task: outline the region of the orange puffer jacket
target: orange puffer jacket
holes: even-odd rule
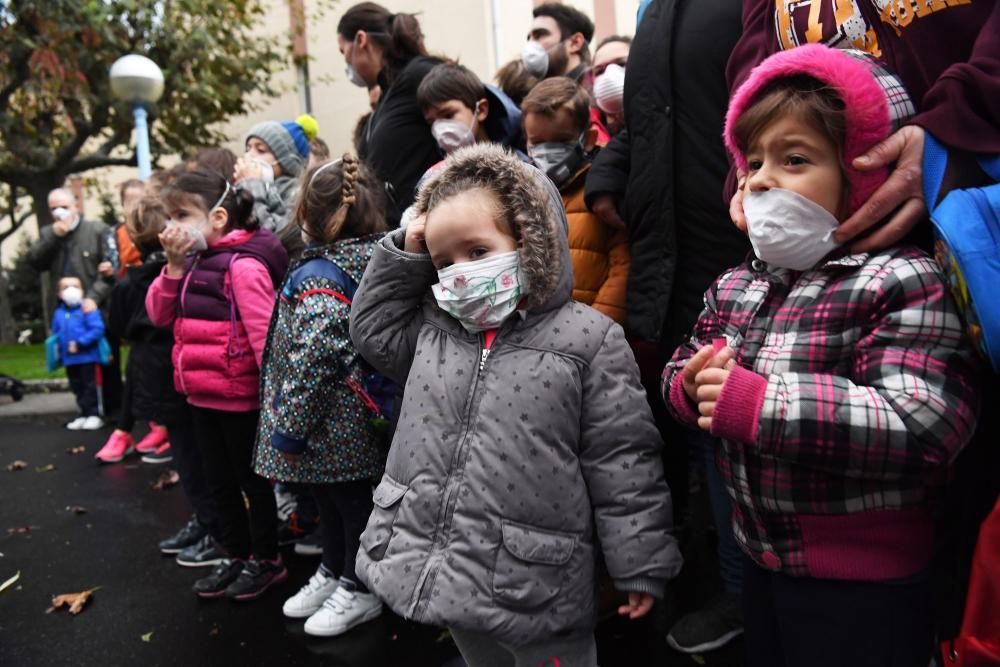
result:
[[[627,235],[624,231],[611,229],[587,209],[584,200],[584,190],[586,174],[591,166],[588,162],[561,191],[568,222],[568,239],[574,274],[573,298],[594,308],[624,326],[626,321],[626,294],[630,255]]]

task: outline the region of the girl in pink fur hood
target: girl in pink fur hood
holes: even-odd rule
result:
[[[908,97],[896,78],[860,55],[813,44],[776,54],[757,67],[730,101],[724,141],[744,176],[744,206],[755,257],[722,275],[705,295],[705,307],[688,342],[678,348],[663,374],[663,395],[675,418],[721,439],[717,460],[732,501],[734,534],[745,555],[743,590],[747,665],[831,665],[926,666],[933,650],[933,613],[930,571],[935,542],[933,518],[949,465],[971,437],[977,420],[977,371],[946,284],[932,260],[917,248],[902,246],[871,254],[850,254],[836,242],[836,230],[886,178],[886,173],[854,171],[849,164],[891,133],[892,124],[913,113]]]

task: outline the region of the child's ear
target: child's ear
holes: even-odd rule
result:
[[[478,101],[475,114],[476,121],[482,124],[488,116],[489,112],[489,103],[488,99],[484,98]]]
[[[589,152],[593,150],[596,145],[598,138],[598,130],[592,126],[584,133],[584,146],[585,152]]]
[[[209,224],[215,229],[225,229],[228,224],[228,213],[226,209],[220,206],[212,210],[209,217]]]

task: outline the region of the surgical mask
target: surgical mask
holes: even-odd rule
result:
[[[63,207],[55,207],[51,212],[52,216],[55,220],[60,221],[67,219],[72,215],[70,209]]]
[[[182,224],[171,221],[168,221],[165,227],[170,228],[174,227],[179,228],[187,235],[188,239],[194,241],[194,245],[189,252],[192,254],[204,251],[208,246],[206,236],[200,224]]]
[[[64,288],[60,296],[63,302],[70,307],[75,307],[81,304],[83,299],[83,290],[79,287],[73,286],[69,286]]]
[[[453,119],[436,119],[432,125],[431,131],[441,151],[447,155],[462,147],[469,146],[475,143],[475,137],[473,129],[461,122]],[[473,117],[473,125],[477,121]]]
[[[549,57],[548,50],[538,42],[533,40],[528,40],[523,47],[521,55],[521,61],[526,71],[533,76],[537,78],[544,78],[548,71],[549,63]]]
[[[367,82],[363,79],[357,71],[350,63],[345,66],[345,74],[347,79],[353,84],[359,87],[367,88],[368,86]]]
[[[261,169],[261,180],[266,183],[274,183],[274,172],[273,165],[265,160],[257,159],[251,159],[251,163],[257,166]]]
[[[463,327],[471,333],[498,328],[517,308],[522,298],[527,292],[527,284],[521,269],[519,252],[513,251],[484,259],[452,265],[438,272],[439,283],[432,286],[432,291],[439,307],[460,322]]]
[[[604,112],[610,114],[620,114],[623,109],[623,98],[625,74],[625,68],[617,64],[609,64],[602,74],[596,78],[593,87],[596,104]]]
[[[743,206],[747,221],[748,235],[757,257],[770,265],[800,271],[811,269],[840,245],[832,237],[839,224],[837,218],[824,208],[798,193],[778,188],[773,188],[762,192],[751,192],[744,197]]]
[[[574,175],[584,160],[584,151],[583,146],[584,136],[583,133],[575,143],[561,142],[545,142],[528,148],[528,153],[533,162],[559,187],[565,185]]]

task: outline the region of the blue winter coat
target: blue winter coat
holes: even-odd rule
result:
[[[85,314],[80,306],[70,307],[60,303],[53,316],[52,331],[54,335],[58,336],[60,357],[64,366],[79,365],[91,363],[101,363],[99,351],[99,342],[106,330],[100,311],[96,310]],[[70,341],[75,341],[78,349],[77,354],[70,354],[68,350]]]

